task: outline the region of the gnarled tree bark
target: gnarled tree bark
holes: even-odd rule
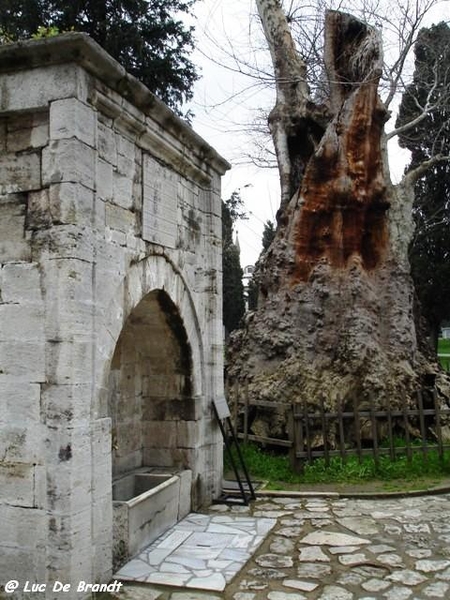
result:
[[[250,397],[277,402],[305,401],[314,404],[322,395],[331,409],[339,397],[352,405],[356,396],[361,406],[372,393],[380,406],[397,407],[415,402],[415,391],[426,385],[435,385],[448,398],[448,383],[420,336],[414,311],[414,293],[406,251],[413,231],[412,209],[413,193],[411,176],[394,188],[389,175],[384,128],[388,115],[378,95],[378,85],[383,65],[381,39],[377,31],[347,14],[328,10],[325,25],[325,61],[329,92],[328,105],[317,105],[311,100],[305,76],[305,66],[295,49],[286,20],[277,0],[257,0],[257,5],[271,52],[277,84],[276,105],[268,117],[280,169],[282,197],[276,236],[260,265],[258,274],[260,290],[257,311],[249,317],[245,328],[231,341],[228,375],[231,381],[247,382]],[[287,426],[282,416],[277,420],[260,412],[253,420],[253,432],[262,435],[283,435]]]

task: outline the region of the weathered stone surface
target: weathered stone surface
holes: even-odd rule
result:
[[[314,590],[318,587],[318,584],[314,582],[298,580],[296,579],[287,579],[283,581],[283,585],[288,588],[292,588],[307,592],[310,592]]]
[[[318,531],[309,534],[300,540],[302,544],[314,545],[341,546],[351,546],[368,544],[372,543],[367,539],[331,531]]]
[[[446,560],[428,560],[425,559],[416,561],[415,566],[416,570],[426,573],[441,571],[449,567],[450,565],[450,561]]]
[[[260,556],[256,558],[256,562],[259,566],[264,567],[269,567],[277,569],[286,568],[293,566],[293,561],[292,557],[288,556],[281,556],[278,554],[266,554]]]
[[[2,156],[0,190],[0,194],[9,194],[41,189],[41,165],[39,152],[31,152],[22,154],[18,157],[14,153],[7,154]]]
[[[183,469],[175,487],[154,519],[167,508],[177,520],[194,508],[208,504],[221,493],[222,438],[211,413],[211,400],[224,394],[221,310],[221,242],[220,177],[229,166],[191,130],[84,35],[70,34],[42,40],[0,46],[0,417],[0,580],[80,582],[108,581],[112,575],[112,476],[143,467]],[[142,225],[144,183],[157,196],[162,185],[166,194],[158,206],[180,244],[163,245],[165,238],[144,240]],[[143,153],[158,176],[156,182],[144,177]],[[198,271],[206,274],[200,287]]]
[[[50,139],[54,140],[75,138],[89,146],[94,147],[96,142],[96,115],[92,108],[83,102],[74,97],[61,100],[57,100],[51,103],[50,108]]]

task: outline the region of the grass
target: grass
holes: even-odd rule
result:
[[[346,462],[338,457],[331,457],[328,466],[324,459],[318,458],[311,464],[305,464],[303,473],[299,474],[292,471],[288,456],[266,451],[253,444],[241,446],[242,453],[252,479],[267,481],[267,489],[291,489],[333,484],[339,487],[346,486],[359,486],[369,484],[375,484],[384,489],[398,489],[423,488],[437,485],[450,476],[450,452],[445,452],[443,460],[439,458],[437,451],[430,449],[426,457],[419,451],[413,452],[411,462],[401,453],[394,462],[387,456],[381,456],[377,465],[371,456],[363,457],[360,462],[357,457],[348,456]],[[403,445],[402,441],[398,439],[398,445]],[[226,463],[225,470],[230,467]]]
[[[442,338],[438,340],[438,353],[441,354],[450,354],[450,339],[442,339]],[[450,371],[450,359],[447,357],[441,357],[440,360],[441,366],[448,371]]]
[[[438,341],[438,352],[441,353],[450,353],[450,339],[444,339],[440,338]]]

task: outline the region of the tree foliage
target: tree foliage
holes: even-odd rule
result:
[[[233,192],[230,198],[222,202],[222,257],[223,279],[223,321],[225,329],[227,335],[240,326],[241,320],[245,312],[244,289],[242,280],[243,272],[240,263],[240,254],[239,249],[233,241],[233,226],[237,219],[245,217],[242,200],[238,192]]]
[[[408,169],[413,170],[437,155],[450,156],[450,93],[450,29],[447,24],[441,23],[432,27],[421,30],[415,49],[415,69],[413,81],[404,92],[397,122],[397,127],[420,120],[399,136],[400,144],[411,151],[411,161]],[[427,319],[433,343],[437,346],[437,337],[442,319],[450,319],[450,163],[443,159],[427,170],[415,185],[414,215],[416,230],[409,251],[412,273],[423,314]]]
[[[196,70],[189,57],[194,44],[193,27],[188,27],[175,15],[189,12],[195,0],[2,0],[0,15],[0,28],[3,40],[16,40],[30,37],[41,27],[57,27],[61,32],[74,30],[88,33],[95,40],[130,73],[142,81],[146,86],[171,107],[179,111],[181,104],[192,97],[192,87],[197,78]]]

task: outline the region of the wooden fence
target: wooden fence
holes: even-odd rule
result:
[[[245,389],[243,397],[230,408],[237,436],[245,442],[252,441],[266,445],[289,449],[291,464],[296,471],[301,471],[306,461],[310,463],[316,458],[323,457],[328,465],[331,457],[339,456],[344,460],[351,455],[356,455],[360,459],[366,455],[372,455],[377,464],[381,455],[389,455],[393,461],[400,455],[406,455],[409,462],[414,452],[421,452],[426,456],[429,450],[436,449],[441,459],[445,449],[450,447],[450,443],[446,443],[442,434],[442,420],[450,421],[450,408],[444,408],[439,405],[436,392],[430,390],[418,392],[416,407],[410,408],[380,410],[376,405],[375,398],[371,394],[361,406],[355,398],[352,408],[344,407],[342,401],[335,402],[336,409],[332,411],[326,410],[324,399],[320,399],[315,406],[304,404],[275,403],[266,401],[249,400]],[[250,414],[252,406],[265,411],[284,411],[287,425],[287,434],[285,439],[259,436],[251,432]],[[403,444],[400,447],[394,435],[400,431]],[[362,439],[361,430],[369,431],[370,435]]]

